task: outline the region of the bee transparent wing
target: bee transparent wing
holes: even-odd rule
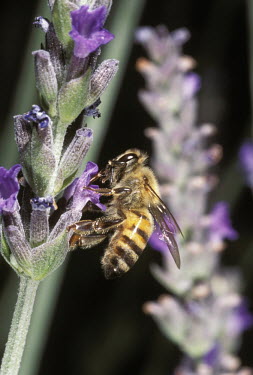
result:
[[[164,242],[166,243],[171,254],[178,268],[180,268],[181,263],[180,258],[179,249],[178,251],[178,246],[174,237],[177,231],[182,234],[181,230],[174,217],[161,199],[147,182],[145,185],[148,192],[150,196],[150,201],[149,210],[152,215],[156,221],[161,230]]]

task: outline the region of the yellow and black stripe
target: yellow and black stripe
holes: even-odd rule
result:
[[[134,265],[145,248],[149,238],[153,230],[153,220],[151,215],[148,210],[128,210],[127,212],[123,211],[126,218],[123,224],[117,228],[109,243],[102,260],[102,264],[106,277],[109,278],[117,277],[126,272]]]

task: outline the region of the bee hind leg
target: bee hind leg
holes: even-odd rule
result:
[[[97,220],[83,220],[70,225],[67,229],[68,231],[72,231],[72,234],[70,238],[69,243],[70,250],[74,250],[78,247],[85,248],[89,248],[94,246],[98,244],[103,241],[106,237],[106,234],[98,233],[96,233],[94,226]]]
[[[91,234],[87,235],[79,234],[74,233],[71,237],[69,242],[70,250],[74,250],[79,247],[84,249],[93,247],[95,246],[104,240],[107,236],[106,234]]]

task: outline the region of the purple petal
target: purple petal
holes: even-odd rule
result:
[[[245,173],[248,184],[252,187],[253,187],[253,144],[251,141],[247,141],[242,145],[240,150],[239,153],[239,159],[242,167]]]
[[[87,6],[83,6],[78,9],[78,10],[71,12],[72,24],[72,26],[76,29],[79,34],[83,36],[88,38],[91,34],[97,31],[102,29],[105,20],[106,14],[106,7],[102,6],[93,10],[94,11],[89,11],[89,7]]]
[[[183,83],[183,95],[185,99],[189,99],[193,97],[199,90],[201,86],[201,83],[200,78],[197,74],[193,73],[187,73],[189,74],[185,75]]]
[[[253,322],[253,317],[251,313],[249,312],[247,302],[243,299],[239,304],[232,309],[227,319],[226,329],[227,329],[229,335],[233,337],[240,335],[240,334],[251,326],[252,326]]]
[[[56,210],[57,208],[56,202],[52,196],[49,196],[45,197],[36,197],[31,199],[31,205],[33,210],[36,211],[44,211],[48,209],[49,208],[52,210]]]
[[[211,367],[215,367],[213,366],[218,363],[218,359],[220,354],[220,345],[217,343],[216,343],[209,352],[206,353],[203,358],[204,363],[205,363]]]
[[[32,121],[38,124],[40,128],[43,128],[41,129],[48,127],[48,126],[50,122],[51,121],[49,116],[46,113],[46,112],[41,109],[40,106],[36,105],[33,105],[31,110],[25,114],[23,116],[24,119],[29,122]]]
[[[75,179],[72,184],[65,189],[64,196],[66,200],[73,198],[71,204],[71,209],[82,210],[85,205],[90,201],[102,210],[106,210],[106,206],[105,206],[99,202],[100,194],[97,193],[84,188],[88,186],[95,189],[99,187],[96,185],[88,185],[91,179],[98,171],[98,166],[92,162],[88,162],[84,171],[80,177]]]
[[[219,241],[225,239],[227,239],[234,240],[238,238],[238,234],[236,230],[233,229],[229,215],[229,208],[227,203],[225,202],[218,202],[214,207],[210,215],[211,216],[210,231],[210,240],[213,241]]]
[[[21,169],[21,165],[17,164],[10,168],[10,170],[5,169],[4,167],[0,167],[0,213],[4,212],[2,211],[9,212],[14,212],[17,208],[18,203],[17,198],[18,193],[20,188],[17,177],[18,174]]]
[[[240,333],[252,326],[253,322],[253,317],[250,313],[248,309],[247,303],[244,301],[242,301],[239,306],[238,306],[235,308],[233,320],[234,320],[233,328],[239,333]]]
[[[149,243],[150,245],[153,249],[158,251],[164,254],[167,254],[169,251],[168,246],[162,238],[162,234],[161,231],[157,230],[150,236]]]
[[[151,236],[149,240],[149,244],[156,250],[157,250],[164,254],[168,254],[169,252],[173,251],[173,245],[169,239],[169,245],[168,243],[165,239],[163,234],[162,231],[158,225],[157,225],[155,230]],[[177,230],[176,226],[175,225],[168,217],[164,217],[164,219],[170,232],[174,235],[176,234]],[[168,238],[168,236],[165,237]]]
[[[136,31],[135,35],[136,41],[140,43],[144,43],[148,42],[149,39],[153,36],[154,32],[153,28],[149,27],[139,27]]]
[[[190,39],[191,35],[188,29],[186,28],[179,28],[181,29],[177,29],[171,33],[172,38],[175,43],[180,46],[181,45],[185,43]]]
[[[106,16],[107,11],[105,6],[102,6],[91,11],[89,11],[89,6],[83,6],[79,9],[71,12],[72,24],[72,29],[69,33],[74,42],[74,54],[76,57],[83,58],[87,57],[90,53],[96,50],[101,45],[106,44],[111,41],[115,37],[110,32],[103,28],[103,26]]]

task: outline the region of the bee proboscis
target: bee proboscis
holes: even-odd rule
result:
[[[177,244],[174,237],[176,230],[181,232],[175,219],[160,197],[159,192],[158,184],[153,172],[146,164],[147,158],[147,154],[137,149],[130,149],[113,159],[108,161],[105,167],[94,176],[91,181],[99,180],[103,183],[108,183],[110,188],[101,188],[94,190],[102,195],[111,197],[104,215],[96,220],[82,220],[68,227],[73,231],[70,241],[70,248],[75,249],[76,247],[87,248],[91,247],[101,242],[109,236],[109,243],[102,258],[102,266],[106,278],[113,278],[121,275],[126,272],[134,265],[145,248],[150,237],[154,229],[154,221],[156,221],[161,230],[163,238],[167,245],[178,268],[180,268],[180,257]]]

